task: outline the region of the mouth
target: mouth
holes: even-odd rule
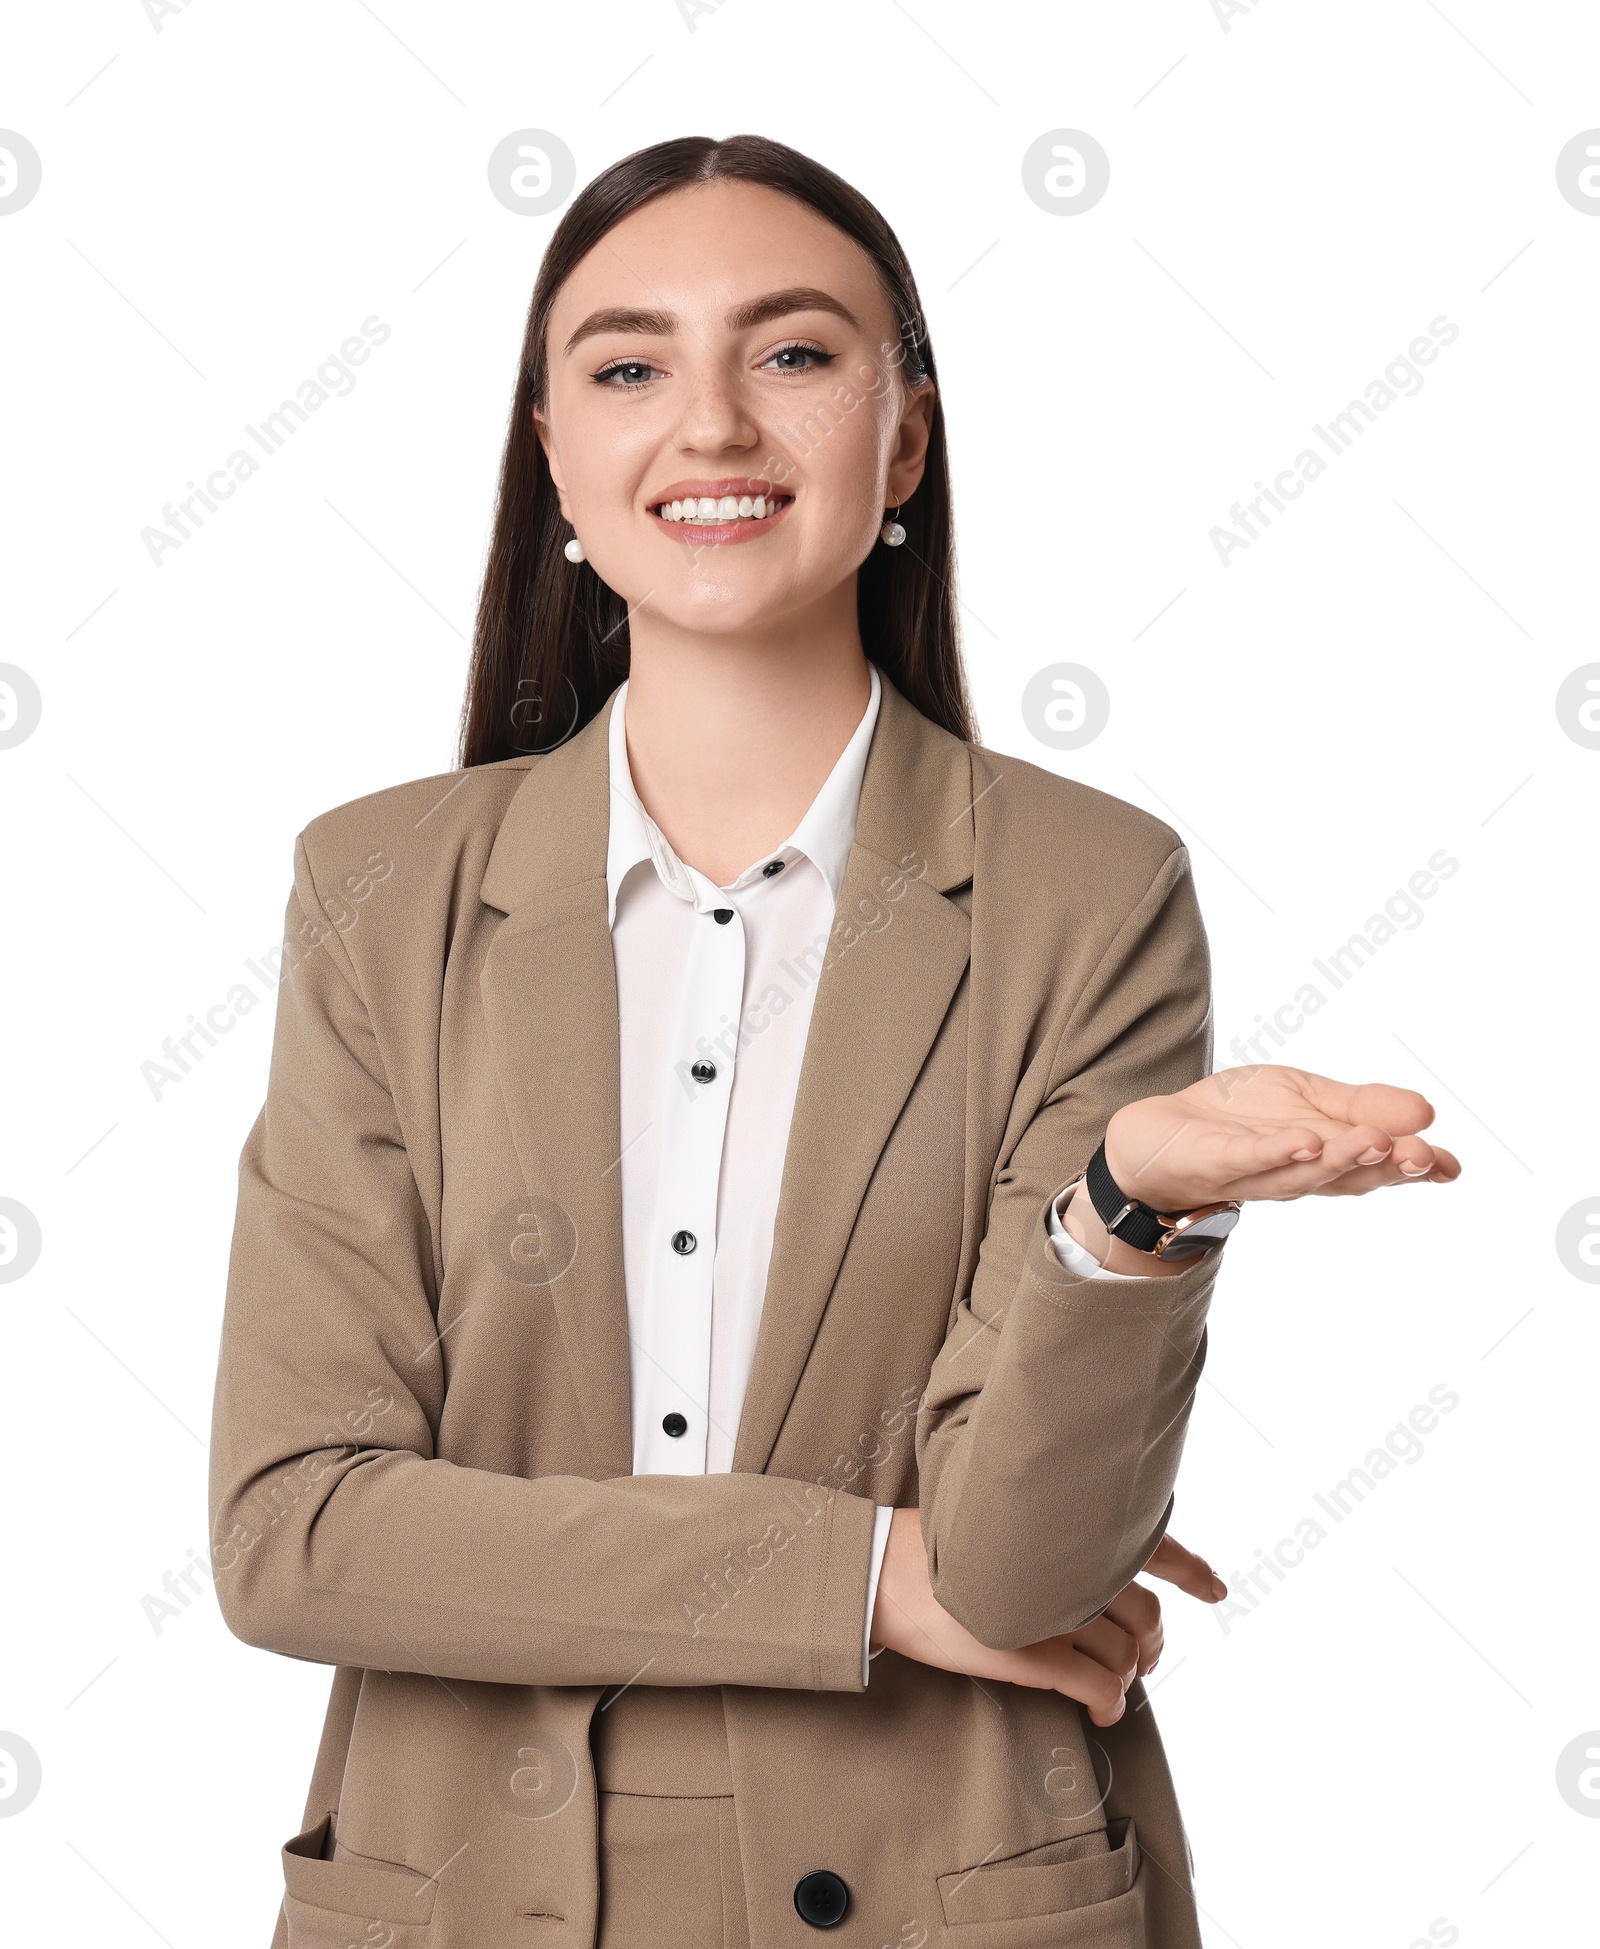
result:
[[[676,539],[699,545],[736,543],[759,538],[792,507],[794,498],[763,479],[734,479],[677,482],[647,502],[648,514]]]

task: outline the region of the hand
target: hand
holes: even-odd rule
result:
[[[1181,1210],[1220,1200],[1291,1200],[1308,1195],[1356,1195],[1401,1182],[1450,1183],[1461,1173],[1458,1159],[1417,1135],[1432,1123],[1435,1110],[1417,1091],[1381,1084],[1351,1085],[1286,1065],[1250,1065],[1224,1069],[1172,1095],[1146,1098],[1116,1111],[1106,1128],[1106,1164],[1120,1189],[1160,1211]]]
[[[895,1509],[876,1594],[871,1643],[936,1668],[1058,1692],[1085,1706],[1094,1725],[1111,1725],[1124,1715],[1127,1686],[1153,1668],[1164,1647],[1160,1605],[1155,1593],[1139,1583],[1129,1583],[1097,1618],[1073,1632],[1015,1650],[994,1650],[973,1637],[933,1598],[918,1508]],[[1227,1590],[1208,1564],[1166,1536],[1144,1566],[1145,1573],[1172,1583],[1204,1602],[1219,1602]]]

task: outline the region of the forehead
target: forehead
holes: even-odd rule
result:
[[[551,313],[552,343],[557,345],[572,322],[601,307],[642,307],[669,311],[703,325],[717,321],[730,306],[768,291],[813,285],[839,298],[875,334],[892,330],[892,310],[870,258],[852,239],[797,200],[761,185],[718,180],[669,193],[634,211],[616,225],[581,259],[558,293]]]

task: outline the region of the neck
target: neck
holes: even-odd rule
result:
[[[639,798],[680,857],[720,886],[786,839],[805,814],[861,720],[870,697],[870,677],[857,627],[853,580],[817,610],[757,634],[713,636],[677,630],[637,611],[632,624],[625,726],[629,765]]]

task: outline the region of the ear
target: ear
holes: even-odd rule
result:
[[[902,504],[910,498],[923,477],[931,431],[937,389],[930,380],[925,380],[921,386],[905,394],[900,420],[895,434],[886,481],[886,494],[889,505]]]
[[[549,421],[539,407],[530,407],[530,414],[535,432],[543,449],[552,480],[557,490],[562,516],[570,521],[565,483]]]

